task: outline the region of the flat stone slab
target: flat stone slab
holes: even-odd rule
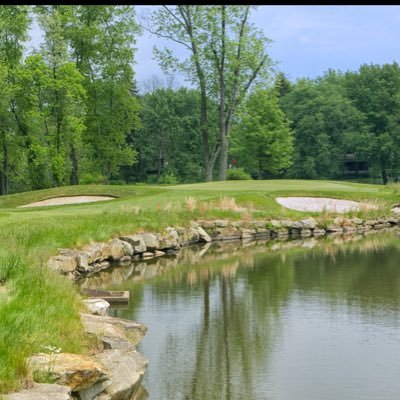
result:
[[[70,396],[71,390],[68,386],[59,385],[55,384],[34,384],[33,388],[23,390],[19,392],[13,393],[6,395],[2,395],[2,399],[7,400],[70,400],[74,399]]]
[[[84,203],[102,201],[115,199],[115,197],[107,196],[66,196],[64,197],[58,197],[30,203],[19,207],[18,208],[34,207],[59,205],[72,204]]]
[[[328,198],[306,197],[277,197],[276,200],[279,204],[287,208],[299,211],[314,212],[321,212],[325,211],[330,212],[343,213],[351,211],[358,211],[364,209],[377,209],[377,205],[363,203],[347,200]]]
[[[100,316],[83,313],[81,313],[81,319],[84,325],[86,332],[98,335],[100,337],[110,337],[124,339],[135,345],[137,345],[146,333],[148,328],[143,324],[121,318],[117,318],[106,316]]]
[[[91,289],[83,289],[83,293],[88,296],[92,298],[99,299],[103,300],[109,303],[129,303],[130,293],[129,291],[111,291]]]

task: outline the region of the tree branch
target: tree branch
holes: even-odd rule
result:
[[[265,55],[264,56],[257,67],[253,72],[253,73],[245,87],[243,92],[245,95],[247,91],[257,76],[260,70],[266,61],[268,57],[269,56]]]
[[[178,18],[167,6],[163,5],[161,6],[175,19],[182,25],[185,25],[185,23]],[[178,9],[179,11],[179,8]]]
[[[143,28],[150,33],[156,35],[160,37],[166,38],[171,40],[186,47],[187,49],[192,50],[192,48],[186,43],[174,38],[174,37],[167,35],[165,35],[155,31],[153,31],[149,28],[143,25],[142,26]]]

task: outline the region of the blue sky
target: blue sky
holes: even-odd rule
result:
[[[395,61],[400,62],[400,6],[283,6],[259,6],[252,14],[252,21],[274,42],[267,47],[271,58],[278,63],[278,69],[284,72],[292,80],[302,77],[314,78],[330,68],[343,70],[356,70],[362,63],[374,63],[381,64]],[[137,40],[136,64],[135,69],[137,80],[140,86],[154,75],[162,77],[162,72],[153,58],[152,49],[154,45],[171,47],[180,53],[184,54],[177,45],[144,32]],[[39,30],[35,26],[31,33],[33,45],[37,46],[40,36]],[[148,6],[137,6],[137,15],[152,8]],[[178,76],[176,78],[178,84],[185,84],[184,79]]]

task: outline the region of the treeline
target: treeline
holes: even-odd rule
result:
[[[133,45],[139,31],[135,18],[134,8],[130,6],[0,6],[0,80],[1,90],[0,113],[0,194],[55,186],[104,181],[119,175],[121,166],[135,163],[137,153],[128,136],[140,123],[138,115],[140,106],[135,94],[135,83],[132,65],[134,54]],[[24,52],[28,31],[34,17],[44,34],[42,46],[27,56]]]
[[[139,93],[134,75],[135,42],[141,32],[133,6],[0,6],[0,195],[55,186],[91,183],[163,183],[196,182],[215,179],[264,179],[277,177],[334,179],[341,176],[345,157],[350,154],[367,163],[373,174],[380,174],[384,183],[400,174],[400,70],[397,63],[381,65],[363,65],[355,72],[329,71],[316,79],[302,79],[291,83],[283,73],[273,74],[272,63],[265,50],[269,40],[249,22],[252,6],[162,6],[152,13],[145,28],[186,48],[188,55],[186,60],[178,60],[171,50],[157,50],[156,55],[165,72],[180,71],[192,84],[192,88],[175,88],[155,82],[145,93]],[[34,19],[43,33],[43,44],[27,55],[28,33]]]
[[[397,181],[400,174],[400,68],[397,62],[382,65],[366,64],[353,72],[330,71],[315,79],[300,79],[293,83],[288,80],[283,73],[278,73],[270,86],[264,89],[254,88],[249,94],[238,111],[230,140],[228,179],[259,179],[278,178],[333,179],[343,178],[343,169],[347,154],[367,164],[371,175],[380,177],[384,184],[391,180]],[[198,132],[198,109],[199,95],[196,90],[181,89],[177,90],[159,88],[142,96],[142,128],[136,136],[141,140],[136,143],[141,163],[137,171],[150,172],[136,180],[157,180],[168,183],[178,181],[182,182],[199,181],[203,180],[200,138]],[[157,164],[157,173],[153,171]]]
[[[294,138],[293,164],[286,173],[287,176],[298,178],[336,178],[341,176],[346,154],[353,154],[357,159],[366,162],[373,176],[380,176],[385,185],[390,178],[397,182],[400,170],[400,68],[397,62],[383,65],[364,64],[356,71],[343,72],[331,70],[316,79],[302,79],[293,84],[286,83],[284,92],[280,97],[280,105],[290,120]]]

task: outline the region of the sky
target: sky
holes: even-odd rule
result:
[[[277,6],[259,6],[252,14],[252,20],[257,27],[262,29],[267,37],[274,41],[266,48],[273,61],[277,62],[277,69],[285,73],[288,78],[293,81],[302,77],[314,78],[322,74],[330,68],[343,71],[356,70],[364,63],[384,64],[395,61],[400,62],[400,6],[294,6],[275,5]],[[153,57],[152,46],[169,47],[183,56],[183,50],[177,45],[165,39],[158,38],[144,31],[137,41],[136,63],[134,67],[139,88],[154,76],[165,77]],[[36,25],[31,30],[31,45],[37,46],[40,41],[40,31]],[[135,6],[139,17],[154,6]],[[186,85],[183,76],[175,76],[176,85]]]

